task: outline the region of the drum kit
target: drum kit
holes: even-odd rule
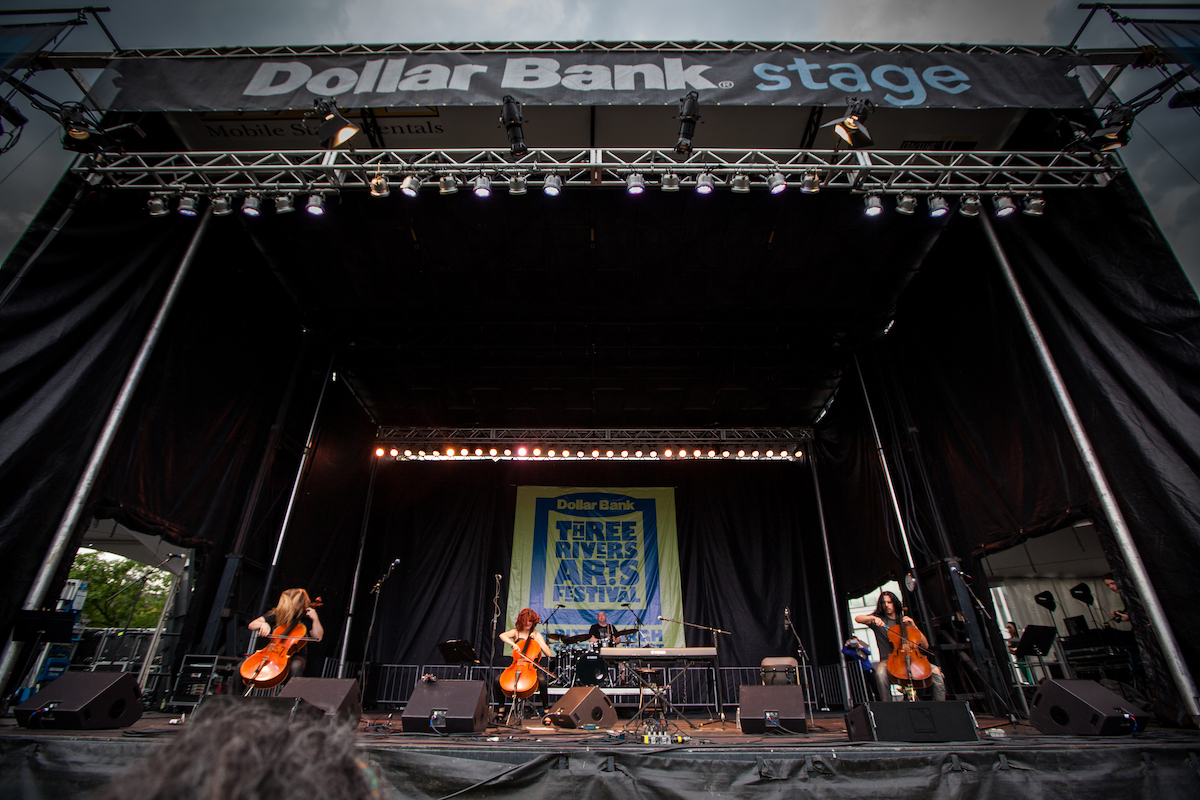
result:
[[[599,654],[600,648],[616,645],[620,637],[637,633],[637,628],[616,631],[616,637],[589,642],[590,635],[586,633],[571,635],[548,633],[545,638],[558,643],[556,679],[550,686],[567,688],[583,686],[612,687],[626,685],[621,674],[610,675],[608,664]]]

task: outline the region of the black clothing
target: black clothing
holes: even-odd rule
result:
[[[589,630],[589,636],[598,639],[609,639],[616,638],[616,626],[609,624],[602,626],[598,623],[594,623]]]

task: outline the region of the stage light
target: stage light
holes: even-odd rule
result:
[[[740,458],[744,458],[746,454],[746,452],[744,449],[740,449],[737,453],[737,457]]]
[[[309,196],[306,207],[306,211],[311,215],[316,216],[321,216],[325,214],[324,199],[323,195],[316,193]]]
[[[556,175],[552,174],[545,177],[544,182],[543,191],[547,196],[556,197],[561,193],[563,184],[562,179]]]
[[[524,457],[527,453],[527,451],[525,447],[519,447],[517,452],[518,456],[520,456]]]
[[[482,174],[473,179],[473,192],[477,197],[484,198],[489,197],[491,193],[491,179],[487,176]]]
[[[292,197],[291,193],[285,193],[275,196],[275,209],[278,214],[289,213],[295,210],[292,201]]]
[[[800,191],[805,194],[812,194],[819,193],[820,189],[820,179],[818,175],[815,171],[805,172],[801,180],[800,187]]]
[[[422,183],[421,179],[416,175],[408,175],[402,180],[401,187],[401,192],[407,196],[412,197],[416,197],[421,187]]]
[[[527,190],[527,178],[523,175],[515,175],[508,179],[508,188],[509,194],[518,196],[526,194]]]
[[[873,145],[873,140],[865,125],[865,121],[874,108],[874,104],[868,99],[861,99],[847,96],[848,109],[844,117],[822,126],[826,127],[833,126],[836,134],[852,148],[865,148]]]
[[[756,459],[760,457],[760,453],[757,449],[752,451],[751,456],[751,457]]]
[[[802,458],[803,454],[804,453],[800,450],[796,450],[794,454],[794,458],[798,459]]]
[[[635,458],[642,458],[644,452],[640,449],[636,450],[634,454]]]
[[[252,217],[258,217],[261,213],[261,198],[257,195],[247,195],[242,202],[241,210],[244,215]]]
[[[896,208],[896,212],[906,215],[911,215],[915,214],[917,203],[916,197],[909,193],[903,193],[897,197]]]
[[[867,194],[864,199],[866,216],[873,217],[879,216],[882,212],[882,203],[880,197],[875,194]]]
[[[455,449],[453,448],[447,448],[447,456],[454,456],[455,454]]]
[[[614,457],[614,451],[610,450],[606,451],[606,458],[610,458],[610,459]]]
[[[673,450],[669,448],[668,448],[663,451],[664,458],[671,458],[673,455]]]
[[[769,177],[767,182],[770,193],[774,195],[783,192],[787,187],[786,177],[780,172],[775,172]]]
[[[680,449],[677,454],[677,457],[681,459],[686,459],[688,456],[686,450]]]
[[[627,193],[633,195],[639,195],[645,192],[645,181],[642,173],[631,173],[626,179]]]
[[[541,452],[540,448],[534,448],[532,452],[533,456],[537,457],[541,457]]]
[[[375,449],[375,455],[378,457],[382,457],[385,453],[384,449],[382,447]]]
[[[629,454],[629,450],[622,450],[621,453],[621,458],[628,458]]]
[[[668,172],[664,174],[661,180],[661,191],[674,192],[679,191],[681,183],[679,176],[677,174]]]
[[[314,105],[315,113],[323,119],[318,127],[317,135],[322,148],[334,148],[343,144],[359,132],[359,127],[345,119],[338,110],[335,100],[315,100]]]
[[[708,457],[711,458],[715,458],[716,456],[716,451],[711,449],[708,452]]]
[[[483,452],[482,448],[476,448],[474,454],[476,456],[482,456]]]
[[[458,189],[458,181],[456,177],[452,175],[445,175],[440,178],[439,183],[439,193],[442,195],[449,195],[457,193]]]
[[[959,213],[968,217],[976,217],[980,213],[981,205],[979,194],[965,194],[962,197],[959,209]]]
[[[556,453],[555,449],[550,449],[547,454],[549,458],[554,458]]]
[[[389,452],[389,453],[392,457],[396,457],[399,455],[399,451],[395,448],[392,448]]]
[[[721,454],[722,458],[728,458],[731,456],[731,452],[728,450],[723,450]]]
[[[195,217],[198,213],[197,208],[196,197],[189,195],[184,195],[180,197],[177,209],[178,213],[184,216],[191,217]]]
[[[658,455],[657,451],[655,450],[650,450],[648,456],[652,459],[657,459]]]
[[[576,453],[577,458],[581,458],[581,459],[585,457],[585,452],[581,450]]]
[[[1045,208],[1045,200],[1043,196],[1040,192],[1033,192],[1025,197],[1023,213],[1029,216],[1039,217],[1043,215]]]
[[[167,206],[167,197],[160,195],[152,195],[147,202],[147,209],[150,216],[155,217],[166,216],[169,212]]]
[[[997,195],[995,199],[995,216],[1000,217],[1007,217],[1016,212],[1016,204],[1010,196],[1006,195]]]
[[[511,455],[511,450],[507,448],[504,451],[504,456],[508,457],[509,456]],[[494,455],[494,450],[493,453]]]
[[[404,451],[404,455],[407,459],[407,457],[412,457],[413,453],[411,449],[407,449]]]
[[[64,136],[63,145],[69,149],[77,149],[79,145],[71,145],[68,140],[78,143],[85,143],[94,136],[102,135],[102,131],[97,124],[90,119],[90,115],[87,108],[80,104],[74,103],[63,106],[59,114],[59,119],[63,129]]]
[[[775,455],[773,449],[768,449],[765,454],[767,458],[771,458]]]
[[[523,120],[521,112],[521,103],[517,101],[511,95],[507,95],[502,98],[502,113],[500,120],[506,131],[510,146],[511,153],[515,156],[522,156],[529,151],[524,141],[523,130]]]
[[[229,194],[217,194],[212,197],[211,202],[212,213],[216,216],[223,216],[232,214],[233,210]]]
[[[591,457],[595,459],[595,458],[599,458],[600,453],[599,451],[594,449],[591,453]],[[582,452],[581,455],[582,457]]]
[[[381,175],[376,175],[371,179],[369,184],[370,188],[370,194],[374,197],[386,197],[390,195],[390,188],[386,178]]]
[[[421,448],[418,452],[419,457],[424,458],[426,455],[426,451],[422,449]]]
[[[739,173],[734,175],[730,182],[731,190],[736,193],[748,193],[750,190],[750,179],[744,174]]]
[[[702,457],[701,456],[701,450],[697,449],[693,451],[693,457],[698,458]]]
[[[692,91],[679,101],[679,136],[675,148],[675,152],[686,155],[692,152],[692,140],[695,134],[696,125],[700,118],[699,110],[698,91]]]
[[[934,218],[939,218],[946,215],[949,211],[949,204],[947,200],[940,195],[933,195],[928,199],[929,215]]]
[[[707,195],[712,193],[714,189],[714,179],[711,173],[703,173],[697,177],[696,193],[703,195]]]

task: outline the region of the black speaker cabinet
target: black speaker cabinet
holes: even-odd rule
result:
[[[950,701],[930,702],[869,702],[855,708],[844,717],[850,741],[887,741],[925,743],[979,740],[976,721],[967,703]]]
[[[553,726],[565,728],[583,728],[587,726],[593,726],[598,729],[612,728],[616,725],[618,718],[616,711],[608,697],[602,690],[594,686],[570,688],[552,707],[547,714]]]
[[[106,672],[66,672],[13,710],[18,722],[23,727],[83,730],[121,728],[130,726],[142,717],[140,690],[133,674]]]
[[[362,715],[358,680],[348,679],[332,679],[295,677],[288,681],[277,697],[302,699],[323,710],[326,716],[334,716],[343,721],[357,725]]]
[[[739,719],[742,732],[749,734],[761,734],[773,729],[783,733],[801,734],[808,732],[804,704],[804,689],[799,686],[775,685],[741,685],[739,697]]]
[[[435,726],[438,733],[460,733],[483,732],[486,728],[486,684],[482,681],[444,680],[426,680],[422,679],[416,686],[402,714],[402,728],[404,732],[434,732]]]
[[[1040,684],[1030,704],[1030,723],[1043,734],[1100,735],[1115,735],[1128,734],[1144,729],[1148,721],[1148,715],[1131,702],[1093,681],[1083,680],[1047,680]]]

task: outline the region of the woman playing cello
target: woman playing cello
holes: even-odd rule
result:
[[[506,687],[506,675],[514,673],[519,669],[527,677],[531,674],[536,675],[539,694],[544,711],[549,710],[547,683],[541,675],[536,663],[542,654],[554,655],[554,652],[540,633],[533,628],[540,622],[539,614],[530,608],[523,608],[517,617],[514,628],[506,631],[498,636],[504,644],[513,647],[513,663],[501,676],[501,689],[507,695],[513,694],[513,686]]]
[[[875,673],[878,691],[883,700],[887,701],[891,700],[891,685],[893,681],[888,668],[888,660],[893,651],[892,643],[889,637],[889,630],[899,631],[902,622],[907,635],[921,648],[928,650],[928,641],[916,627],[913,619],[903,614],[903,607],[898,597],[890,591],[883,591],[872,614],[857,615],[854,622],[872,627],[877,641],[879,662],[875,667]],[[945,683],[941,671],[937,666],[931,665],[930,683],[934,701],[944,701],[946,697]]]
[[[304,624],[308,628],[305,640],[311,639],[319,642],[323,637],[323,628],[316,610],[304,589],[294,588],[282,592],[276,606],[247,625],[248,629],[255,631],[262,637],[271,637],[276,630],[282,635],[290,631],[298,624]],[[290,656],[288,663],[288,677],[302,676],[307,661],[300,646]]]

